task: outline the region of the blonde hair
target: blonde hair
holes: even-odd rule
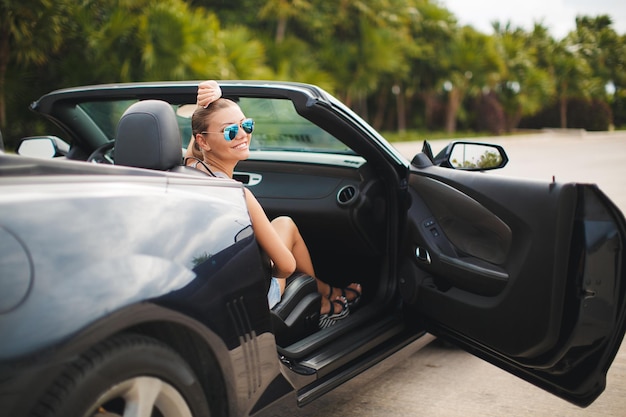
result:
[[[209,117],[218,110],[226,108],[238,104],[231,100],[226,98],[220,98],[211,103],[206,107],[198,107],[194,112],[191,119],[192,133],[194,138],[200,133],[208,130],[209,121]],[[203,154],[196,140],[192,149],[192,156],[200,160],[203,160]]]

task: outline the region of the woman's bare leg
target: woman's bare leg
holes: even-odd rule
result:
[[[296,271],[315,277],[319,293],[322,294],[320,314],[326,314],[330,312],[332,307],[332,313],[338,313],[337,308],[330,301],[330,286],[317,278],[315,275],[314,269],[308,248],[295,223],[290,217],[285,216],[281,216],[274,219],[271,223],[283,242],[292,253],[296,261]],[[281,295],[284,290],[286,280],[279,280],[281,287]],[[339,297],[333,297],[334,300]]]
[[[307,247],[296,225],[290,217],[285,216],[281,216],[274,219],[271,223],[285,245],[292,253],[296,261],[296,271],[315,277],[315,274],[311,258]],[[281,293],[284,288],[285,287],[281,286]],[[283,286],[285,281],[281,280]]]

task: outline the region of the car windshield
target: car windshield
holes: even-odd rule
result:
[[[287,99],[242,97],[237,101],[245,115],[254,119],[255,123],[255,129],[250,147],[251,151],[282,151],[341,154],[355,154],[348,147],[335,137],[297,113],[291,101]],[[124,111],[137,100],[119,100],[115,101],[95,101],[81,103],[79,106],[106,136],[110,140],[114,139],[118,122]],[[184,148],[186,148],[192,135],[191,126],[191,116],[195,108],[195,104],[173,104],[177,117]]]

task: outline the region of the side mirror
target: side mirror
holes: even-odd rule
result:
[[[17,154],[24,156],[49,159],[61,156],[66,156],[71,146],[56,136],[34,136],[30,137],[22,138],[17,149]]]
[[[474,142],[455,141],[451,143],[438,154],[434,159],[435,164],[445,167],[461,170],[474,171],[482,171],[503,168],[508,162],[508,158],[503,148],[498,145]]]

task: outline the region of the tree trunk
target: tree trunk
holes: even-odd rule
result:
[[[456,126],[457,116],[461,101],[461,93],[458,88],[454,88],[449,92],[448,103],[446,108],[445,131],[448,133],[454,133],[456,130]]]
[[[435,119],[434,121],[435,113],[435,107],[437,102],[436,95],[435,91],[426,91],[421,94],[422,99],[424,103],[424,117],[425,127],[428,129],[435,129]]]
[[[10,54],[9,47],[9,33],[8,28],[0,29],[0,128],[6,127],[6,88],[5,90],[6,82],[6,76]]]
[[[373,120],[373,127],[377,130],[381,130],[384,124],[385,114],[385,110],[387,110],[388,89],[383,89],[378,95],[376,101],[376,113]]]
[[[358,107],[359,109],[358,114],[365,120],[369,120],[369,111],[365,94],[361,91],[359,91],[358,94]]]
[[[402,133],[406,132],[406,104],[405,106],[406,100],[404,90],[401,88],[396,96],[397,110],[397,116],[398,132]]]
[[[287,18],[285,17],[280,17],[277,24],[276,34],[275,38],[275,42],[277,45],[281,44],[285,37],[287,24]]]
[[[567,128],[567,98],[563,95],[560,100],[560,122],[562,130]]]

